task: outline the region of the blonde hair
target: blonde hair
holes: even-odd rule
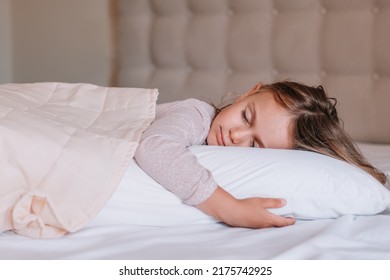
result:
[[[368,162],[354,143],[354,142],[344,129],[342,121],[339,118],[336,108],[337,100],[327,96],[322,86],[314,87],[307,86],[299,83],[286,81],[262,85],[257,92],[269,92],[273,93],[275,100],[290,113],[293,117],[294,142],[293,149],[312,151],[336,158],[357,166],[364,170],[377,179],[380,183],[385,184],[387,180],[387,176]]]

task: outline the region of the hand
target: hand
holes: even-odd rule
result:
[[[237,200],[236,205],[228,215],[224,222],[232,226],[239,227],[257,228],[276,227],[281,227],[291,225],[295,223],[295,219],[291,218],[286,218],[273,214],[266,209],[269,208],[278,208],[282,207],[286,204],[285,200],[273,198],[246,198],[248,199]]]
[[[231,226],[238,227],[256,228],[279,227],[291,225],[295,223],[295,218],[286,218],[270,213],[266,208],[278,208],[282,207],[286,204],[285,200],[273,198],[257,198],[237,199],[221,188],[219,186],[211,197],[197,206],[201,210],[219,220]]]

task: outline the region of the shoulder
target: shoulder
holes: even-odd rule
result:
[[[192,98],[169,103],[165,103],[157,105],[157,118],[168,114],[177,113],[183,114],[188,116],[188,117],[196,115],[201,118],[207,122],[211,122],[215,115],[216,111],[214,107],[208,103],[198,99]]]

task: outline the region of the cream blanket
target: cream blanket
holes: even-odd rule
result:
[[[122,88],[108,88],[87,84],[43,83],[33,84],[10,84],[0,85],[0,168],[1,172],[0,183],[0,232],[11,230],[23,235],[38,238],[49,238],[61,236],[69,232],[77,231],[91,220],[104,205],[115,189],[127,167],[129,161],[133,156],[141,134],[149,126],[155,115],[155,109],[158,92],[154,89]]]

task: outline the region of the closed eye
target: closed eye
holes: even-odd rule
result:
[[[242,113],[242,118],[246,124],[247,125],[249,125],[249,119],[247,115],[247,109],[243,109],[245,110],[242,110],[241,115]]]
[[[247,126],[251,125],[250,124],[250,121],[248,115],[247,115],[248,110],[247,108],[243,110],[242,109],[241,115],[242,113],[242,118]],[[250,142],[250,147],[255,147],[255,142],[253,138]]]

